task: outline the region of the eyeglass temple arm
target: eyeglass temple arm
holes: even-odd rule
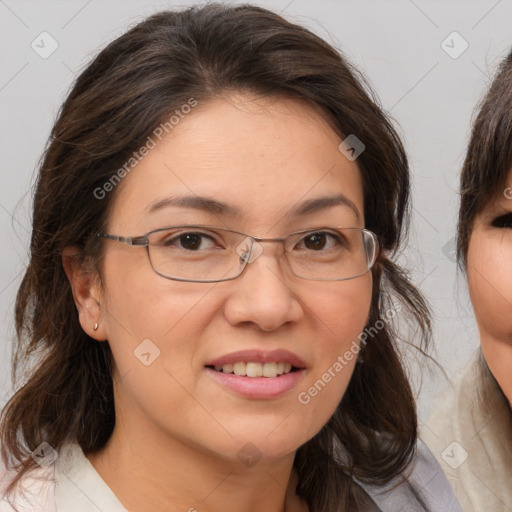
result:
[[[143,236],[139,237],[127,237],[112,235],[103,233],[99,233],[95,236],[102,238],[120,242],[128,245],[137,246],[148,246],[148,238]]]

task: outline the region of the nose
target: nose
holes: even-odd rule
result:
[[[231,282],[232,290],[225,304],[225,317],[231,325],[252,324],[263,331],[273,331],[286,324],[299,321],[304,315],[303,307],[297,295],[293,289],[293,283],[290,279],[291,274],[286,267],[285,258],[276,247],[272,248],[268,244],[264,249],[263,253],[250,263],[248,263],[241,276]]]

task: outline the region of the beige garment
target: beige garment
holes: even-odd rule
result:
[[[464,512],[512,512],[512,409],[490,371],[479,348],[465,370],[454,380],[453,387],[441,397],[433,414],[421,430],[421,437],[439,461],[448,478]]]
[[[55,463],[46,468],[39,468],[25,477],[23,483],[24,494],[17,493],[11,502],[1,495],[10,478],[0,470],[0,512],[127,512],[123,506],[83,453],[78,444],[71,443],[63,447]],[[441,469],[433,456],[420,441],[407,478],[403,482],[400,477],[386,486],[366,487],[367,494],[371,503],[366,503],[357,510],[364,512],[461,512],[447,481]],[[299,503],[288,501],[289,505],[298,507]]]
[[[23,492],[17,492],[12,500],[2,495],[10,478],[0,470],[0,512],[126,512],[126,510],[89,461],[84,455],[78,444],[68,443],[62,449],[55,463],[48,467],[41,467],[26,475],[23,481]]]

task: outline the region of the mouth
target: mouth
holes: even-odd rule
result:
[[[275,378],[299,370],[299,368],[294,366],[290,363],[286,362],[268,362],[264,363],[253,361],[243,362],[245,361],[240,361],[233,364],[215,365],[207,365],[206,367],[225,374],[232,374],[243,377],[256,378],[256,377]]]
[[[297,355],[285,350],[264,351],[258,350],[245,350],[221,356],[205,365],[206,372],[221,386],[239,395],[253,399],[267,399],[278,398],[296,388],[306,372],[306,366],[303,360]]]

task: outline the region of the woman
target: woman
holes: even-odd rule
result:
[[[257,6],[209,6],[153,15],[107,46],[78,78],[53,129],[36,189],[30,263],[18,294],[16,312],[20,357],[40,349],[41,360],[2,412],[3,462],[11,468],[5,501],[30,510],[176,510],[313,511],[436,510],[459,510],[439,467],[423,445],[416,448],[417,426],[413,397],[395,347],[394,319],[400,309],[428,339],[429,313],[422,297],[389,257],[398,249],[407,219],[409,181],[406,157],[396,132],[343,58],[319,37]]]
[[[479,331],[481,346],[423,430],[422,437],[439,459],[465,512],[512,511],[512,354],[511,336],[512,282],[508,269],[512,253],[512,53],[502,64],[481,105],[471,135],[461,177],[461,199],[458,228],[458,254],[461,267],[467,275],[469,291]]]

